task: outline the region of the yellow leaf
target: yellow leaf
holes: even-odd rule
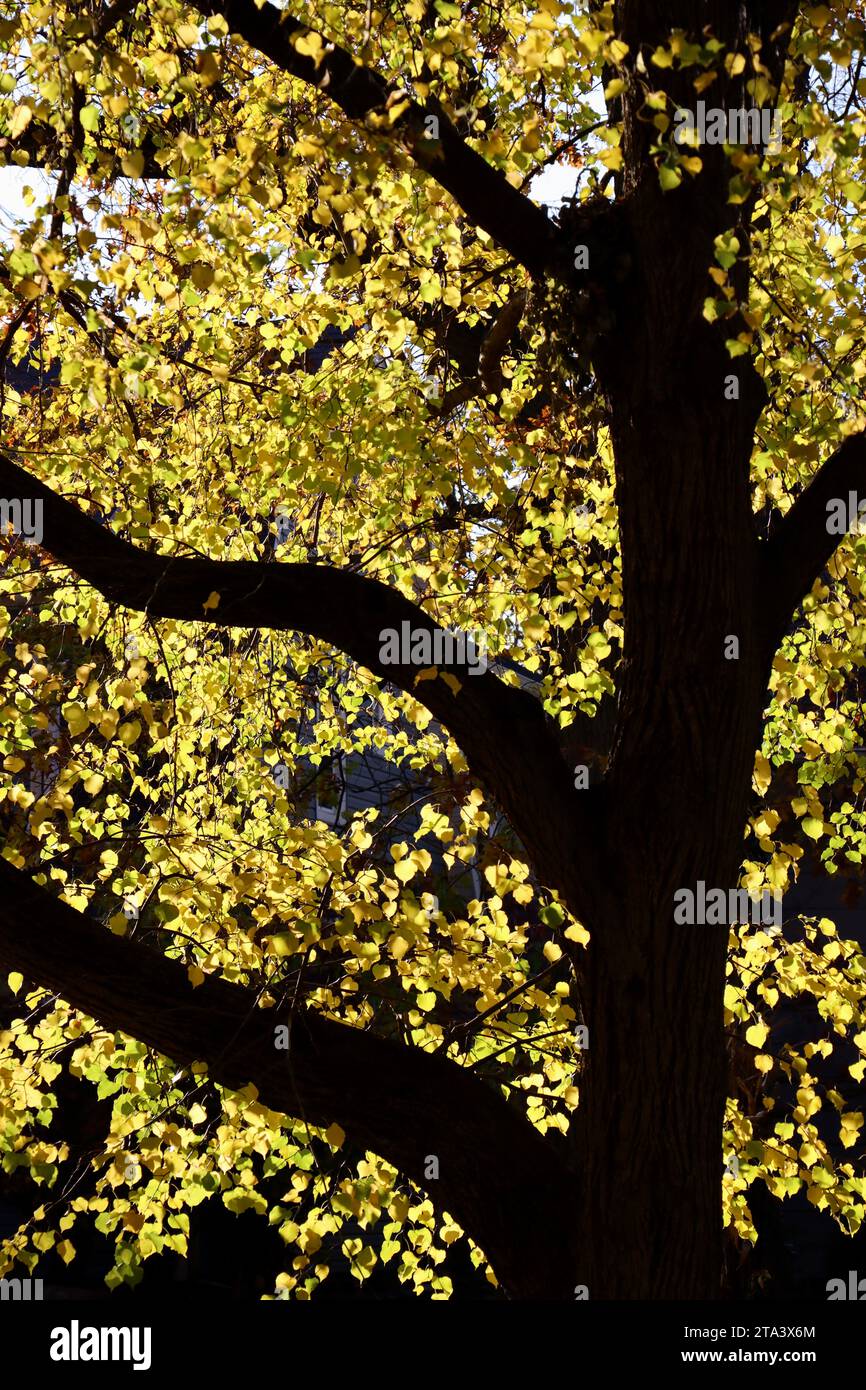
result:
[[[335,1121],[325,1132],[324,1137],[331,1146],[335,1148],[339,1148],[343,1145],[345,1138],[345,1133],[341,1127]]]
[[[750,1044],[758,1048],[762,1047],[770,1030],[764,1022],[759,1022],[750,1026],[746,1032],[746,1041]]]
[[[767,758],[760,752],[756,755],[753,776],[753,786],[760,796],[765,794],[770,784],[771,776],[771,767]]]
[[[435,1005],[438,997],[434,991],[427,991],[417,995],[417,1004],[419,1008],[426,1012],[432,1010]]]
[[[99,723],[98,727],[100,734],[107,739],[113,737],[118,724],[119,716],[117,710],[108,710],[103,716]]]
[[[192,964],[187,969],[188,979],[194,988],[199,987],[204,981],[205,975],[201,968]]]
[[[297,52],[305,56],[310,56],[317,64],[321,59],[324,49],[321,36],[313,32],[307,32],[294,39],[293,45]]]
[[[764,837],[769,836],[774,832],[778,825],[780,820],[780,816],[776,811],[768,810],[755,820],[755,830],[757,834]]]
[[[62,708],[63,715],[68,725],[71,734],[76,735],[81,733],[89,726],[89,718],[83,705],[76,702],[67,702]]]
[[[63,1240],[56,1245],[57,1252],[67,1265],[71,1262],[75,1255],[75,1249],[69,1240]]]
[[[124,156],[121,161],[121,165],[123,173],[132,178],[139,178],[143,172],[144,166],[144,154],[140,151],[133,151]]]
[[[292,148],[294,154],[298,157],[303,157],[316,156],[322,154],[322,146],[316,139],[303,139],[295,142]]]
[[[30,106],[21,104],[17,106],[13,112],[9,125],[9,131],[11,139],[16,140],[23,132],[32,119],[33,115],[33,111]]]
[[[215,272],[213,268],[204,262],[197,262],[192,265],[190,275],[196,288],[203,290],[208,289],[215,279]]]
[[[213,51],[207,51],[199,54],[196,65],[199,76],[203,86],[208,87],[214,84],[221,77],[221,68]]]
[[[388,949],[393,958],[399,962],[404,956],[409,948],[410,943],[405,937],[396,933],[388,940]]]
[[[23,975],[17,972],[11,972],[7,978],[7,984],[13,995],[17,995],[23,984]]]
[[[220,594],[214,591],[212,591],[207,599],[202,605],[205,610],[214,609],[218,607],[220,600]]]
[[[840,1119],[840,1137],[842,1145],[846,1148],[853,1147],[857,1140],[864,1121],[864,1116],[862,1112],[849,1112],[842,1115]]]

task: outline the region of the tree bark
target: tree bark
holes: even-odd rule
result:
[[[749,470],[754,428],[766,396],[749,358],[730,359],[724,341],[738,330],[703,319],[716,238],[737,216],[727,202],[727,172],[720,150],[702,150],[702,175],[666,195],[645,148],[652,134],[640,111],[639,83],[625,95],[626,174],[623,205],[632,271],[612,306],[613,326],[596,346],[595,367],[609,404],[623,572],[624,650],[620,668],[617,728],[604,786],[605,852],[600,869],[607,889],[596,918],[586,923],[592,937],[580,985],[581,1011],[590,1033],[573,1144],[580,1157],[585,1197],[578,1220],[579,1279],[592,1298],[643,1299],[712,1298],[720,1296],[722,1265],[721,1157],[726,1078],[722,1012],[728,925],[678,925],[673,918],[678,889],[735,888],[771,654],[760,621],[760,554],[752,517]],[[633,48],[672,22],[656,8],[623,0],[619,16]],[[687,106],[691,79],[671,74],[672,99]]]

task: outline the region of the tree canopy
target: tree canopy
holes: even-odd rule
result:
[[[861,5],[453,2],[273,3],[27,0],[4,8],[0,156],[27,184],[0,262],[1,494],[38,503],[39,543],[2,536],[0,960],[14,998],[0,1017],[0,1151],[6,1172],[25,1169],[38,1189],[32,1216],[0,1249],[0,1274],[57,1251],[68,1264],[88,1222],[115,1243],[109,1285],[138,1281],[145,1259],[186,1250],[191,1210],[210,1199],[277,1225],[286,1247],[279,1296],[308,1299],[340,1260],[362,1284],[383,1263],[420,1293],[449,1298],[448,1249],[459,1242],[506,1293],[632,1292],[629,1273],[601,1267],[599,1230],[631,1183],[641,1289],[707,1292],[713,1250],[657,1274],[667,1237],[647,1214],[661,1183],[689,1184],[742,1242],[755,1239],[749,1192],[760,1182],[780,1201],[799,1191],[852,1234],[863,1222],[866,957],[828,918],[675,927],[674,887],[789,891],[809,860],[857,894],[866,842],[862,709],[866,613],[863,434],[866,85]],[[399,771],[393,805],[322,819],[310,798],[373,754]],[[677,110],[705,107],[779,112],[779,144],[677,140]],[[384,632],[478,633],[488,669],[382,660]],[[83,1146],[64,1130],[72,1083],[99,1103],[100,1131]],[[773,1040],[786,1001],[812,1001],[809,1042]],[[534,180],[553,168],[571,171],[574,195],[546,210]]]

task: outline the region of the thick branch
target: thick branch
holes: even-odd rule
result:
[[[798,498],[767,543],[762,547],[769,640],[776,646],[789,625],[792,614],[826,565],[842,540],[842,535],[828,529],[828,504],[838,498],[848,508],[849,492],[859,490],[858,499],[866,498],[866,434],[856,434],[848,437],[820,470],[812,482]]]
[[[295,1013],[257,1008],[255,993],[212,976],[193,989],[183,967],[151,948],[113,936],[0,859],[0,968],[53,990],[110,1030],[121,1030],[182,1065],[205,1061],[213,1081],[237,1091],[252,1082],[267,1107],[321,1126],[337,1121],[352,1143],[375,1152],[431,1193],[439,1207],[454,1215],[486,1252],[506,1288],[521,1288],[527,1263],[541,1270],[549,1263],[551,1288],[567,1291],[567,1264],[561,1204],[572,1184],[557,1152],[495,1092],[454,1063],[328,1019],[307,1009]],[[289,1051],[275,1048],[275,1026],[290,1023]],[[439,1180],[424,1179],[429,1155],[439,1158]]]
[[[322,90],[353,122],[364,123],[377,116],[382,122],[381,130],[407,147],[418,166],[445,188],[471,219],[536,277],[556,263],[557,230],[544,211],[508,183],[504,176],[467,145],[440,104],[432,98],[423,109],[407,93],[372,70],[359,64],[349,52],[327,41],[318,59],[298,51],[297,41],[322,37],[268,2],[259,8],[254,0],[197,0],[197,7],[206,15],[222,14],[234,32],[286,72]],[[438,138],[432,138],[425,119],[432,116],[438,124]],[[391,124],[391,112],[400,111]]]
[[[490,789],[528,850],[543,881],[564,891],[580,912],[582,885],[566,883],[578,852],[590,858],[600,829],[592,794],[574,791],[573,781],[537,699],[504,683],[489,671],[469,675],[465,664],[439,664],[460,683],[456,690],[439,676],[417,683],[419,665],[386,664],[379,658],[385,631],[408,623],[413,633],[428,631],[432,642],[438,629],[427,613],[396,591],[360,573],[321,565],[177,558],[145,551],[125,541],[54,493],[7,457],[0,454],[0,495],[42,501],[43,547],[113,602],[151,615],[226,626],[300,631],[327,642],[425,705],[462,748],[473,774]]]
[[[500,311],[492,327],[483,340],[479,357],[479,375],[486,393],[497,395],[503,391],[504,379],[501,364],[502,360],[525,311],[529,293],[524,289],[517,292]]]

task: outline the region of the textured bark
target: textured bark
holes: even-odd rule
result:
[[[755,553],[742,456],[736,484],[736,431],[699,438],[700,408],[692,416],[666,401],[659,417],[631,413],[629,427],[616,432],[617,456],[630,483],[620,494],[627,629],[621,684],[619,727],[605,785],[607,846],[603,874],[610,894],[596,921],[582,983],[582,1013],[591,1033],[575,1139],[587,1192],[577,1245],[587,1263],[581,1277],[593,1297],[712,1297],[719,1292],[721,1264],[721,1132],[725,1094],[722,1010],[728,927],[678,925],[673,921],[675,893],[700,881],[726,889],[735,888],[767,670],[755,618]],[[740,507],[711,506],[701,459],[716,473],[726,473],[741,496]],[[739,661],[724,659],[727,636],[740,640]],[[659,547],[658,535],[678,540]]]
[[[728,927],[674,923],[675,892],[701,881],[726,890],[736,887],[754,756],[772,654],[761,625],[760,556],[751,511],[749,468],[753,434],[765,395],[748,358],[730,359],[723,340],[737,330],[703,320],[715,239],[737,216],[727,202],[728,169],[720,149],[702,149],[702,175],[665,195],[647,150],[652,131],[642,116],[640,82],[626,90],[624,203],[632,270],[625,291],[614,303],[614,326],[597,347],[596,368],[610,405],[623,568],[624,658],[619,673],[618,725],[604,787],[607,899],[591,927],[592,939],[581,983],[582,1012],[590,1038],[573,1141],[585,1186],[578,1227],[580,1278],[594,1298],[711,1298],[719,1296],[722,1270],[721,1139],[726,1084],[722,1014]],[[678,4],[672,8],[621,0],[617,17],[632,51],[651,49],[673,23],[695,30],[698,15],[729,43],[749,27],[748,6]],[[695,100],[690,75],[664,74],[673,102],[687,106]],[[713,104],[739,105],[737,91],[713,88]],[[739,659],[726,660],[726,640],[739,641]]]

